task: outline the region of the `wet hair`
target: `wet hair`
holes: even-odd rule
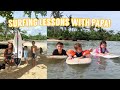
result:
[[[101,53],[102,51],[101,45],[103,44],[107,45],[106,41],[101,41],[100,44],[100,49]],[[106,47],[105,50],[106,52]],[[103,53],[105,53],[104,51]]]
[[[32,41],[32,43],[35,43],[35,41]]]
[[[100,44],[100,46],[103,44],[107,45],[106,41],[101,41]]]
[[[74,47],[76,51],[79,47],[82,48],[82,45],[80,43],[76,43],[74,46]]]
[[[55,45],[57,46],[58,45],[62,45],[63,47],[63,43],[61,42],[59,42]]]

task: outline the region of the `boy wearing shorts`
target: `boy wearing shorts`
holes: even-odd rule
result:
[[[28,64],[28,50],[27,46],[24,46],[24,56],[25,64]]]
[[[35,66],[36,64],[36,59],[35,61],[36,57],[37,47],[35,44],[35,41],[32,41],[31,51],[32,61],[32,65]]]

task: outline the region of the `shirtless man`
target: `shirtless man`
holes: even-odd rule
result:
[[[32,65],[35,66],[36,64],[36,58],[37,46],[35,45],[35,41],[32,41],[31,51],[32,59]]]

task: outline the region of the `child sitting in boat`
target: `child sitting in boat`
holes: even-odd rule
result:
[[[68,49],[67,54],[69,58],[78,57],[83,58],[91,56],[90,55],[90,51],[91,53],[92,49],[88,50],[84,50],[83,52],[82,47],[82,45],[80,43],[76,43],[74,46],[75,52],[73,50],[69,50]]]
[[[62,42],[58,42],[56,45],[56,49],[53,51],[52,55],[66,55],[66,52],[63,48],[64,46]]]
[[[106,41],[101,41],[100,44],[100,46],[93,51],[94,53],[104,55],[105,54],[109,54],[109,51],[107,49],[107,45]]]

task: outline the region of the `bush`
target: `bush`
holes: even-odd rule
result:
[[[57,39],[62,40],[63,38],[63,36],[61,36]]]

